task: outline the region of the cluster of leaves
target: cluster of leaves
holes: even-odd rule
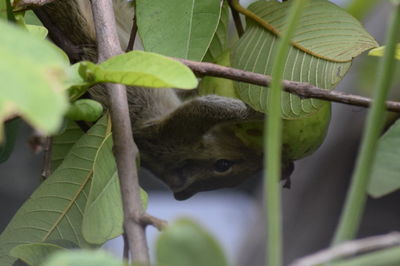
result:
[[[0,264],[9,265],[18,258],[31,265],[58,265],[88,258],[88,254],[79,252],[59,254],[43,262],[47,256],[55,251],[77,247],[84,248],[97,247],[122,233],[122,207],[115,161],[112,154],[111,122],[97,102],[79,99],[89,87],[99,83],[111,82],[134,86],[189,89],[195,88],[198,82],[190,69],[166,56],[218,63],[264,74],[271,74],[278,40],[285,26],[289,2],[258,1],[247,7],[251,13],[265,23],[256,22],[249,16],[245,33],[231,48],[228,39],[229,10],[226,1],[204,0],[183,1],[179,0],[136,0],[136,10],[138,29],[145,51],[135,51],[114,57],[100,64],[81,62],[71,66],[65,53],[45,39],[47,30],[41,26],[25,24],[23,14],[18,13],[14,18],[18,23],[18,27],[0,20],[0,31],[4,37],[0,45],[0,79],[5,81],[0,86],[0,132],[5,121],[6,132],[0,152],[0,160],[5,160],[12,150],[15,116],[20,117],[45,134],[54,135],[52,158],[52,175],[34,192],[17,213],[0,237]],[[309,2],[292,41],[283,75],[285,79],[307,82],[326,89],[333,89],[349,69],[353,57],[377,45],[373,38],[364,30],[360,23],[343,10],[325,0],[314,0]],[[161,234],[157,246],[157,265],[227,265],[226,260],[219,247],[212,238],[197,225],[187,220],[181,220],[170,226]],[[292,159],[304,156],[321,144],[329,122],[329,105],[318,100],[308,99],[285,93],[281,103],[285,132],[283,138],[290,146],[307,143],[303,148],[293,151]],[[269,91],[263,87],[208,77],[200,81],[200,94],[213,93],[241,99],[258,111],[268,113]],[[390,152],[388,161],[383,158],[379,165],[390,162],[393,173],[398,170],[393,158],[400,153],[390,150],[398,140],[398,122],[381,141],[382,153]],[[85,265],[121,265],[120,261],[97,252]],[[382,195],[400,187],[396,175],[392,175],[385,188],[373,193]],[[65,117],[75,120],[98,121],[85,133],[72,121]],[[1,1],[0,14],[5,17],[11,13]],[[304,128],[321,133],[314,136],[302,132]],[[148,198],[143,190],[142,201],[145,206]],[[371,183],[371,192],[378,186]],[[378,167],[376,176],[382,176]],[[376,183],[383,184],[380,178]],[[316,23],[309,23],[312,18]]]

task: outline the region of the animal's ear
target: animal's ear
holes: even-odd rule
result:
[[[258,119],[262,119],[263,115],[255,111],[239,100],[224,97],[215,95],[207,95],[187,101],[171,113],[159,120],[150,121],[140,129],[141,135],[145,134],[148,136],[156,136],[161,139],[168,138],[173,138],[180,142],[188,143],[189,142],[195,142],[209,130],[213,127],[224,123],[237,122]]]

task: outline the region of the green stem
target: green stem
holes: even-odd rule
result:
[[[303,9],[308,0],[298,0],[293,2],[289,12],[286,29],[279,41],[277,52],[274,62],[272,72],[272,82],[269,90],[268,107],[268,117],[264,124],[264,140],[267,140],[264,145],[264,164],[268,170],[264,172],[264,197],[266,210],[267,232],[267,256],[266,260],[269,266],[278,266],[282,265],[282,232],[281,225],[282,221],[281,214],[281,199],[279,182],[281,178],[281,151],[282,139],[281,102],[282,82],[285,64],[289,49],[290,40],[294,33],[298,21],[301,15]]]
[[[11,4],[11,0],[4,0],[6,5],[7,16],[7,20],[12,22],[16,22],[15,15],[14,17],[13,10]]]
[[[393,76],[395,60],[394,56],[396,45],[396,41],[398,37],[400,22],[400,5],[396,3],[393,13],[387,40],[387,44],[383,58],[379,63],[379,71],[375,88],[375,94],[371,108],[368,113],[367,121],[363,137],[352,180],[338,228],[337,228],[333,242],[335,244],[354,238],[359,226],[365,205],[367,194],[367,189],[377,141],[383,128],[386,114],[385,109],[385,102],[391,82]]]

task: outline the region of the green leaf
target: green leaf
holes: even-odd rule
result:
[[[63,250],[64,248],[54,244],[46,243],[34,243],[30,244],[25,244],[19,245],[15,247],[10,251],[10,255],[16,258],[20,259],[29,265],[35,265],[33,266],[39,265],[51,254],[57,251]]]
[[[217,29],[212,40],[210,45],[202,61],[211,62],[216,62],[217,58],[221,56],[224,51],[227,50],[229,21],[229,8],[228,4],[226,0],[224,0],[223,5],[221,9],[221,14]]]
[[[400,247],[393,247],[369,253],[345,260],[339,262],[328,264],[334,266],[393,266],[400,265]]]
[[[194,266],[226,266],[228,264],[222,249],[214,238],[200,226],[192,221],[187,219],[180,219],[166,228],[160,235],[157,241],[156,252],[157,266],[185,266],[189,265]]]
[[[132,86],[139,86],[157,88],[161,88],[170,87],[182,89],[194,89],[197,85],[197,80],[192,71],[182,63],[158,54],[140,51],[134,51],[116,56],[98,65],[88,62],[81,62],[79,71],[81,75],[87,82],[96,83],[104,82],[119,83]]]
[[[39,19],[37,17],[32,10],[28,10],[26,11],[25,12],[25,16],[24,16],[26,24],[32,25],[43,26],[43,25]]]
[[[351,60],[360,53],[377,45],[374,39],[366,32],[358,21],[329,1],[321,0],[311,0],[306,7],[293,38],[286,63],[283,77],[284,79],[310,83],[320,88],[331,89],[341,80],[351,65]],[[277,42],[277,36],[250,19],[247,19],[247,27],[245,33],[233,48],[231,62],[233,67],[264,74],[271,75],[272,69],[272,63],[276,54]],[[271,26],[274,31],[280,33],[285,26],[286,17],[290,1],[281,3],[276,1],[258,1],[250,5],[248,9],[256,14]],[[298,96],[284,92],[282,96],[282,114],[285,119],[295,119],[310,115],[322,107],[321,101],[314,99],[302,99]],[[244,83],[236,82],[235,85],[240,98],[256,110],[262,112],[266,110],[269,95],[268,88]]]
[[[220,78],[210,76],[206,76],[202,78],[202,79],[199,85],[199,94],[202,95],[214,94],[222,96],[234,98],[238,98],[235,90],[233,81],[228,79]],[[227,50],[215,59],[215,63],[224,66],[230,66],[230,50]]]
[[[80,98],[93,84],[92,82],[89,82],[84,79],[79,72],[81,68],[81,64],[85,64],[87,62],[79,62],[69,67],[68,72],[68,77],[66,83],[67,83],[69,99],[73,102]],[[84,73],[85,65],[84,67],[83,65],[82,70]]]
[[[14,148],[18,130],[21,122],[21,120],[17,118],[6,122],[5,125],[5,142],[0,144],[0,163],[4,162],[8,159],[12,152]]]
[[[110,254],[104,251],[100,250],[95,251],[85,250],[78,250],[74,251],[66,251],[58,252],[48,258],[42,265],[43,266],[104,266],[122,266],[124,265],[122,261],[116,258]]]
[[[88,247],[92,246],[84,240],[81,231],[81,226],[83,214],[89,193],[90,186],[93,170],[94,159],[105,138],[110,133],[110,126],[107,122],[107,117],[105,116],[98,122],[83,136],[79,140],[72,148],[63,162],[49,178],[44,181],[41,185],[21,207],[3,232],[0,236],[0,265],[9,265],[13,263],[13,258],[9,256],[9,251],[17,245],[61,239],[71,241],[81,247]]]
[[[93,174],[93,178],[82,224],[82,229],[83,235],[88,242],[95,244],[101,244],[110,239],[117,237],[123,233],[123,213],[120,189],[116,163],[112,151],[113,143],[111,133],[104,141],[95,159]],[[141,197],[144,207],[147,208],[147,194],[141,189]]]
[[[1,42],[0,43],[0,80],[2,81],[0,87],[0,131],[2,126],[3,121],[12,116],[19,115],[32,125],[45,133],[54,133],[59,127],[62,121],[62,117],[68,106],[65,90],[64,80],[66,76],[66,71],[68,63],[49,42],[37,38],[25,31],[7,23],[0,21]]]
[[[30,33],[39,38],[40,39],[45,39],[48,33],[48,29],[42,26],[34,25],[26,25],[26,27]]]
[[[390,129],[379,139],[372,170],[368,191],[371,196],[376,197],[381,197],[397,190],[400,188],[400,164],[398,163],[400,159],[400,119],[390,127]]]
[[[346,7],[346,11],[353,16],[359,20],[363,19],[367,15],[371,12],[376,5],[381,1],[379,0],[351,0],[353,1],[349,1]]]
[[[103,106],[98,102],[94,100],[88,99],[79,99],[71,104],[70,108],[66,114],[66,117],[72,120],[76,121],[80,120],[92,122],[96,121],[102,115],[103,111]]]
[[[145,51],[154,52],[169,56],[201,61],[205,54],[211,42],[218,25],[221,9],[221,1],[211,0],[171,0],[167,1],[163,0],[138,0],[136,3],[136,9],[138,29]]]
[[[52,138],[51,162],[51,172],[52,174],[56,168],[60,165],[75,143],[85,134],[79,126],[73,121],[66,119],[66,128],[61,134],[57,135]]]
[[[368,55],[373,56],[383,56],[385,48],[385,46],[380,46],[380,47],[373,49],[369,51]],[[398,43],[396,48],[396,52],[395,56],[397,60],[400,60],[400,43]]]
[[[7,10],[6,1],[9,1],[7,0],[1,0],[0,3],[0,19],[7,19]]]

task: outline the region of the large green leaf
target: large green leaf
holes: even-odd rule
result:
[[[372,197],[380,197],[388,194],[400,188],[400,163],[399,165],[400,157],[400,120],[398,120],[379,140],[372,169],[368,192]]]
[[[284,79],[310,83],[322,88],[331,89],[339,82],[350,67],[352,58],[366,50],[377,46],[376,42],[363,28],[359,22],[337,6],[325,0],[311,0],[306,7],[298,26],[285,64]],[[248,9],[260,17],[264,21],[269,23],[271,30],[269,31],[253,20],[247,18],[247,25],[246,32],[233,48],[232,57],[232,66],[238,68],[259,73],[271,75],[272,65],[276,51],[278,38],[276,34],[280,34],[285,26],[286,17],[290,1],[281,3],[276,1],[258,1],[250,5]],[[291,119],[307,116],[317,111],[322,106],[320,100],[312,99],[302,99],[294,94],[282,93],[282,114],[284,118]],[[237,91],[241,99],[258,111],[265,112],[267,106],[268,88],[237,82]]]
[[[48,41],[41,40],[21,29],[0,21],[0,32],[1,36],[0,49],[0,78],[1,82],[0,87],[0,130],[5,119],[15,115],[20,115],[32,125],[47,133],[54,133],[58,128],[62,121],[62,115],[66,111],[68,104],[65,92],[65,87],[64,80],[66,76],[66,70],[68,67],[68,63]]]
[[[31,244],[25,244],[19,245],[15,247],[10,251],[10,255],[16,258],[20,259],[29,265],[37,266],[41,264],[47,256],[57,251],[63,250],[64,248],[55,244],[49,243],[33,243]]]
[[[101,244],[110,239],[117,237],[123,233],[123,213],[120,189],[116,163],[112,151],[113,142],[111,135],[108,135],[96,156],[93,169],[93,178],[82,224],[82,230],[84,238],[90,243]],[[147,206],[147,194],[141,189],[141,198],[145,209]]]
[[[200,226],[192,221],[187,219],[180,219],[166,228],[160,235],[158,239],[156,248],[157,266],[185,266],[189,265],[194,266],[224,266],[228,265],[222,249],[213,237]]]
[[[221,9],[221,14],[217,29],[212,40],[210,45],[203,59],[203,61],[210,62],[215,62],[217,58],[221,56],[224,51],[227,50],[228,46],[227,44],[228,42],[229,15],[229,8],[228,4],[226,0],[224,0],[223,5]]]
[[[139,86],[157,88],[161,88],[170,87],[184,89],[194,89],[197,85],[197,80],[192,71],[186,66],[179,62],[158,54],[140,51],[133,51],[128,53],[122,54],[109,59],[101,64],[97,65],[90,62],[81,62],[79,71],[82,77],[87,81],[93,84],[103,82],[120,83],[132,86]]]
[[[218,24],[222,2],[217,0],[138,0],[136,3],[136,9],[138,29],[145,51],[154,52],[169,56],[201,61],[205,54],[215,33]]]
[[[81,226],[83,214],[89,193],[90,185],[93,169],[94,159],[99,149],[104,142],[104,138],[109,134],[110,129],[105,116],[83,136],[78,141],[72,148],[61,165],[56,170],[31,196],[18,211],[0,237],[0,265],[10,265],[14,259],[9,256],[9,251],[17,245],[62,239],[71,241],[81,247],[87,247],[92,246],[84,240],[81,231]]]
[[[61,134],[57,135],[52,138],[51,162],[51,173],[55,172],[54,171],[62,162],[75,143],[81,138],[84,133],[80,127],[73,121],[66,119],[65,124],[66,122],[65,129]]]
[[[126,265],[119,259],[104,251],[100,250],[96,251],[84,250],[77,251],[64,251],[58,252],[48,258],[41,266],[57,266],[55,265],[62,266],[121,266]]]

